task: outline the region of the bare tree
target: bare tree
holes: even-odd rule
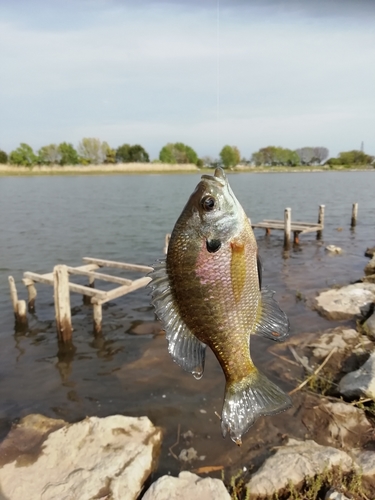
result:
[[[314,148],[310,147],[304,147],[296,150],[295,151],[300,159],[301,165],[309,165],[312,163],[314,156]]]
[[[78,152],[80,156],[85,162],[93,164],[101,164],[106,160],[107,154],[110,149],[108,143],[97,138],[83,138],[78,147]]]
[[[325,147],[315,147],[314,150],[314,162],[316,162],[320,164],[326,160],[328,158],[329,154],[329,150]]]
[[[39,156],[38,160],[40,163],[47,164],[56,164],[60,163],[62,156],[62,155],[59,149],[59,146],[55,144],[50,144],[50,145],[42,147],[38,152],[38,156]]]

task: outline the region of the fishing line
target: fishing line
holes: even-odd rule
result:
[[[216,16],[217,20],[216,39],[217,44],[216,77],[217,82],[216,97],[216,108],[217,106],[216,113],[216,129],[217,140],[216,138],[217,146],[217,156],[220,150],[219,147],[220,126],[219,122],[220,118],[219,110],[220,102],[220,0],[217,0],[217,11]]]

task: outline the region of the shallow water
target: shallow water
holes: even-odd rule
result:
[[[150,265],[162,256],[165,233],[169,232],[199,179],[196,175],[109,176],[35,177],[0,177],[0,434],[4,435],[13,419],[35,412],[75,421],[90,415],[106,416],[115,413],[148,416],[166,431],[158,475],[168,471],[176,473],[182,465],[172,456],[192,443],[182,437],[171,453],[168,448],[175,443],[179,427],[182,433],[191,430],[195,436],[193,445],[203,459],[193,463],[194,467],[221,461],[240,461],[246,445],[239,452],[229,439],[222,440],[216,411],[221,412],[224,378],[216,359],[209,353],[203,380],[197,381],[174,364],[167,353],[166,343],[156,324],[147,289],[142,289],[106,304],[103,309],[103,335],[95,338],[92,333],[92,314],[89,306],[83,306],[81,295],[72,295],[74,347],[70,350],[59,349],[55,333],[52,287],[37,284],[36,314],[29,316],[29,330],[15,333],[7,279],[10,274],[15,278],[20,298],[27,298],[21,279],[24,271],[47,272],[56,264],[80,265],[82,257],[87,256]],[[316,221],[319,204],[326,204],[326,218],[322,241],[317,241],[314,233],[300,236],[301,245],[287,252],[282,250],[283,232],[275,231],[267,238],[262,230],[256,230],[260,254],[264,265],[263,282],[278,292],[276,297],[290,318],[292,334],[321,330],[336,325],[323,319],[298,296],[311,297],[322,288],[358,280],[368,259],[364,257],[365,248],[375,244],[375,206],[373,191],[375,172],[326,172],[320,173],[263,174],[234,174],[230,176],[232,188],[253,222],[268,218],[283,218],[284,207],[292,207],[292,220]],[[257,338],[251,343],[254,361],[276,382],[279,374],[273,370],[267,341]],[[359,202],[358,224],[354,230],[350,229],[351,207],[353,202]],[[328,243],[343,247],[343,254],[332,256],[323,249]],[[261,432],[262,424],[258,424],[256,432]],[[84,277],[76,281],[86,284]]]

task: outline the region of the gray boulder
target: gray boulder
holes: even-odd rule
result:
[[[338,289],[331,289],[323,292],[318,295],[315,300],[315,307],[318,312],[328,319],[333,320],[341,320],[350,319],[355,316],[361,314],[361,308],[368,306],[375,301],[375,284],[365,282],[367,283],[358,283],[351,285],[342,287]]]
[[[261,467],[251,478],[247,485],[250,492],[250,498],[266,497],[273,495],[288,486],[289,482],[295,485],[299,485],[308,477],[312,477],[336,466],[340,466],[343,471],[350,471],[352,467],[353,462],[350,456],[343,451],[327,446],[322,446],[311,440],[301,441],[290,439],[287,445],[279,448],[274,455],[267,459]]]
[[[349,373],[340,380],[338,391],[344,396],[350,398],[354,398],[365,397],[375,399],[375,352],[373,352],[365,363],[357,370]]]
[[[366,334],[371,340],[375,340],[375,313],[373,313],[365,322],[363,325],[363,328]]]
[[[143,497],[143,500],[204,500],[229,500],[231,498],[222,481],[218,479],[209,478],[202,478],[197,475],[187,471],[184,471],[179,474],[178,478],[169,476],[164,476],[160,478],[148,489]]]
[[[88,500],[95,498],[110,498],[114,500],[136,500],[145,481],[155,467],[155,463],[161,443],[161,430],[155,427],[147,417],[134,418],[116,415],[103,418],[91,417],[71,425],[61,421],[55,421],[39,415],[31,415],[22,420],[19,426],[14,427],[0,447],[0,491],[7,500],[69,500],[73,499]]]
[[[342,253],[342,249],[340,247],[333,245],[328,245],[325,249],[329,252],[333,254],[340,254]]]
[[[364,476],[375,476],[375,451],[363,451],[361,450],[354,453],[354,460],[359,469],[360,473]]]

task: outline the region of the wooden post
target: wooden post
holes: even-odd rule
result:
[[[10,294],[13,308],[15,316],[16,317],[18,310],[18,305],[17,307],[18,301],[18,296],[14,279],[12,276],[9,276],[8,278],[10,289]]]
[[[103,305],[94,303],[93,306],[93,319],[94,333],[96,334],[100,334],[102,330],[102,306]]]
[[[169,253],[168,252],[168,248],[171,235],[171,234],[167,233],[169,234],[166,234],[165,238],[164,253],[165,254]]]
[[[300,231],[294,231],[294,238],[293,242],[295,245],[299,245],[299,237]]]
[[[18,296],[16,287],[14,279],[11,275],[8,278],[10,288],[10,292],[12,303],[15,318],[16,328],[20,327],[27,328],[28,324],[26,309],[26,304],[24,300],[18,300]]]
[[[321,230],[318,230],[316,236],[319,241],[322,237],[322,230],[324,226],[324,225],[325,205],[320,205],[319,207],[318,220],[318,224],[321,224],[322,228]]]
[[[19,300],[17,306],[18,318],[16,322],[17,323],[17,327],[21,327],[23,329],[27,329],[28,327],[28,323],[26,307],[26,301],[24,300]]]
[[[35,312],[35,301],[37,294],[36,288],[35,287],[33,283],[29,285],[27,285],[28,297],[28,311],[31,313]]]
[[[268,236],[271,234],[271,229],[267,227],[265,231],[265,235]]]
[[[358,207],[358,203],[354,203],[352,207],[351,228],[352,226],[352,228],[356,226],[357,221]]]
[[[284,212],[284,249],[287,250],[289,249],[290,245],[291,222],[291,208],[286,208]]]
[[[66,265],[56,265],[53,270],[54,286],[55,313],[57,330],[59,340],[63,342],[71,341],[72,335],[71,314],[70,305],[69,277]]]
[[[91,297],[86,295],[83,295],[83,304],[86,305],[91,305]],[[95,288],[95,279],[93,276],[89,276],[89,285],[87,285],[91,288]]]

